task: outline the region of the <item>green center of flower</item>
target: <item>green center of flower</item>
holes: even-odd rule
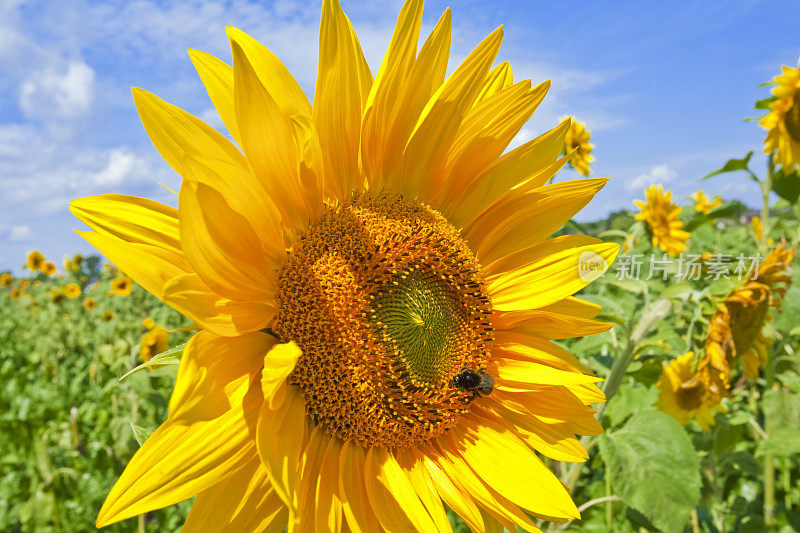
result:
[[[794,141],[800,142],[800,90],[794,94],[792,106],[787,110],[784,116],[784,122],[787,132]]]

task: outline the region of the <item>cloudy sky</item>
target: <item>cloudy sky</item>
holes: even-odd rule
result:
[[[175,188],[179,179],[157,156],[137,118],[129,91],[132,86],[143,87],[217,125],[221,125],[186,55],[186,48],[198,48],[230,60],[224,25],[237,25],[266,44],[288,65],[311,98],[316,70],[319,0],[238,1],[200,0],[164,1],[0,0],[0,270],[18,270],[28,249],[38,248],[51,258],[91,250],[72,230],[81,226],[67,211],[68,199],[99,193],[135,194],[174,203],[174,198],[159,183]],[[424,29],[430,30],[447,4],[453,8],[454,35],[452,69],[481,38],[503,23],[506,37],[499,60],[511,60],[516,79],[553,80],[551,93],[518,138],[522,142],[554,126],[561,115],[571,114],[591,128],[595,147],[593,175],[612,178],[608,186],[581,215],[582,220],[596,219],[620,208],[629,208],[648,183],[660,181],[684,197],[697,190],[699,178],[728,159],[759,148],[764,135],[756,124],[741,119],[754,115],[752,104],[768,92],[755,86],[777,74],[781,64],[796,65],[800,49],[796,24],[800,17],[800,3],[794,0],[778,1],[696,2],[538,2],[519,0],[455,0],[427,2]],[[366,56],[375,71],[386,46],[401,3],[341,0],[360,37]],[[709,192],[753,202],[757,193],[747,180],[722,177],[704,184]]]

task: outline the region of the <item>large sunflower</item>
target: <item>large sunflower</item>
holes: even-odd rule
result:
[[[642,210],[636,215],[635,220],[644,220],[650,229],[652,237],[652,244],[672,256],[677,256],[685,250],[690,233],[683,230],[684,224],[678,217],[682,209],[672,202],[672,195],[671,191],[664,192],[661,185],[653,185],[645,190],[646,201],[635,200],[634,203]]]
[[[776,85],[772,92],[776,99],[769,104],[770,112],[760,120],[759,125],[768,131],[764,143],[764,152],[769,153],[776,152],[776,162],[784,167],[788,171],[793,171],[800,163],[800,59],[797,68],[782,66],[783,74],[774,78]]]
[[[766,362],[767,348],[772,341],[761,331],[770,317],[770,308],[778,308],[785,293],[791,283],[791,278],[785,271],[791,263],[795,248],[785,249],[785,245],[781,244],[773,250],[757,268],[754,279],[749,279],[736,289],[720,304],[711,320],[706,346],[711,366],[726,378],[722,381],[727,385],[730,375],[730,368],[735,358],[741,356],[746,376],[754,380]]]
[[[143,198],[109,195],[74,200],[71,211],[94,230],[80,233],[138,283],[201,327],[185,348],[166,420],[136,453],[110,493],[98,517],[99,527],[198,495],[183,531],[279,531],[286,526],[308,530],[450,530],[443,503],[459,514],[474,531],[536,527],[528,515],[558,522],[579,516],[568,492],[536,454],[562,461],[583,461],[588,456],[574,435],[601,432],[590,405],[604,400],[595,378],[571,354],[549,341],[605,331],[608,325],[592,320],[600,308],[571,296],[587,284],[580,278],[580,257],[611,263],[619,247],[584,236],[548,237],[590,201],[606,180],[590,179],[545,185],[566,161],[560,157],[568,122],[505,154],[504,150],[544,97],[550,83],[512,82],[508,64],[491,69],[503,34],[499,29],[486,38],[445,81],[452,20],[447,10],[417,54],[423,2],[410,0],[403,8],[383,63],[373,79],[350,23],[335,0],[323,2],[319,67],[313,107],[286,68],[270,51],[238,29],[228,29],[234,66],[197,50],[189,53],[237,147],[198,119],[144,91],[134,90],[134,99],[148,134],[163,157],[183,177],[178,210]]]

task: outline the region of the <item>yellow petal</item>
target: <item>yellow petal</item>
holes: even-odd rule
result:
[[[442,211],[452,223],[460,226],[466,224],[475,218],[510,190],[555,162],[564,145],[564,138],[569,128],[569,120],[565,120],[557,127],[526,143],[499,158],[462,190],[452,190],[453,198],[447,200]],[[544,182],[533,185],[543,186]]]
[[[365,456],[363,448],[349,440],[342,443],[339,461],[339,492],[341,496],[344,515],[347,520],[347,524],[353,532],[377,533],[380,529],[377,519],[370,505],[364,482]]]
[[[509,62],[503,62],[492,69],[487,76],[487,78],[476,99],[476,105],[480,102],[490,97],[513,84],[513,73]]]
[[[566,371],[589,373],[586,367],[573,355],[567,350],[557,344],[521,333],[505,331],[497,331],[495,345],[496,349],[495,356],[499,359],[515,359],[543,364]]]
[[[453,437],[459,448],[459,452],[478,476],[501,495],[525,509],[537,513],[555,517],[576,518],[580,516],[568,492],[558,479],[518,437],[492,420],[475,417],[469,417],[453,429]],[[530,486],[536,486],[536,491],[530,490]]]
[[[529,414],[534,416],[544,423],[556,425],[557,424],[571,423],[588,431],[573,431],[571,433],[590,434],[598,428],[595,411],[587,406],[566,386],[557,386],[519,392],[509,392],[499,389],[495,399],[502,402],[504,406],[515,410],[525,415]]]
[[[286,381],[294,369],[299,358],[302,354],[301,350],[292,340],[291,342],[275,345],[266,355],[264,362],[264,367],[262,373],[262,391],[266,402],[271,410],[277,409],[278,404],[284,401],[284,395],[286,391]]]
[[[277,278],[277,265],[269,265],[261,247],[261,241],[247,220],[231,208],[219,192],[201,182],[191,183],[187,181],[182,185],[179,198],[181,243],[187,260],[207,285],[220,295],[240,301],[267,300],[272,298]]]
[[[543,100],[550,86],[549,80],[530,89],[530,81],[526,80],[501,91],[476,105],[467,114],[448,153],[441,191],[436,204],[440,204],[455,193],[460,194],[479,176],[497,160]]]
[[[361,174],[358,163],[358,156],[362,114],[372,83],[372,77],[356,35],[349,20],[342,10],[338,0],[323,0],[319,41],[319,60],[313,110],[313,115],[325,164],[325,190],[330,191],[341,200],[348,199],[353,189],[363,186],[358,178]]]
[[[541,311],[549,312],[581,318],[590,319],[595,317],[602,311],[602,307],[596,304],[570,296],[560,301],[544,307],[540,308]]]
[[[164,300],[164,286],[170,280],[191,271],[191,267],[186,263],[182,256],[160,247],[144,244],[127,242],[107,234],[85,231],[76,233],[85,239],[111,262],[118,267],[149,292],[160,299]]]
[[[279,533],[285,529],[288,519],[288,510],[271,487],[264,468],[257,454],[253,452],[252,457],[246,466],[225,480],[200,493],[192,505],[189,515],[181,530],[182,533],[204,533],[210,531],[234,531],[244,533]]]
[[[584,235],[564,235],[543,241],[508,254],[486,265],[484,269],[487,276],[499,275],[527,267],[534,262],[550,255],[566,251],[573,251],[591,245],[601,245],[606,244],[599,239]]]
[[[422,47],[412,67],[407,79],[401,86],[401,94],[391,108],[392,116],[386,118],[385,137],[362,136],[362,152],[364,169],[369,164],[366,158],[370,154],[374,160],[367,175],[371,188],[380,189],[385,186],[384,177],[396,171],[401,160],[404,149],[422,111],[434,93],[441,85],[444,79],[449,58],[452,24],[451,12],[448,7],[441,17]],[[373,119],[371,124],[376,125]]]
[[[542,247],[543,253],[539,258],[534,253],[529,256],[530,263],[522,268],[489,277],[487,281],[487,287],[492,297],[493,307],[500,311],[509,311],[539,308],[552,304],[574,294],[589,284],[592,279],[581,275],[580,265],[586,253],[593,258],[600,257],[608,266],[612,263],[619,250],[619,245],[613,243],[584,246],[550,254],[546,247]]]
[[[319,470],[315,501],[315,523],[318,528],[330,531],[340,531],[342,523],[342,502],[338,484],[339,478],[339,459],[341,452],[341,441],[337,438],[330,438],[321,463]]]
[[[414,449],[410,448],[399,448],[396,452],[396,458],[401,469],[405,471],[420,500],[435,523],[437,531],[451,533],[452,529],[443,506],[442,501],[435,489],[433,481],[425,465],[423,456]]]
[[[465,236],[482,262],[488,264],[499,258],[545,240],[571,218],[591,200],[607,181],[606,179],[586,179],[562,182],[538,188],[528,193],[507,195],[507,198],[496,203],[475,220],[465,227]]]
[[[202,414],[194,412],[195,417],[210,418],[217,416],[230,407],[227,400],[226,388],[238,386],[253,379],[262,366],[264,357],[275,342],[275,338],[264,333],[256,332],[232,338],[219,336],[210,332],[200,331],[193,336],[184,349],[175,383],[169,404],[169,412],[171,417],[192,408],[195,402],[212,411]]]
[[[578,372],[558,369],[547,365],[529,361],[504,358],[489,364],[489,373],[496,376],[496,386],[500,389],[516,390],[537,388],[546,385],[557,385],[591,383],[603,380],[598,377]]]
[[[292,517],[296,517],[299,504],[297,490],[301,452],[304,448],[304,443],[307,427],[305,407],[302,395],[293,387],[287,387],[284,381],[281,387],[287,389],[283,392],[276,392],[274,398],[283,400],[279,402],[264,402],[259,413],[256,435],[256,443],[259,455],[264,465],[272,485],[277,493],[288,507]]]
[[[368,177],[372,178],[382,175],[382,160],[385,150],[390,147],[385,142],[397,114],[404,111],[399,107],[403,102],[403,93],[416,56],[423,4],[422,0],[407,0],[401,10],[388,48],[371,88],[364,111],[361,148],[362,154],[362,164]]]
[[[311,116],[311,105],[307,97],[298,83],[287,68],[272,52],[259,42],[238,28],[226,26],[226,32],[230,40],[238,45],[244,53],[250,65],[257,75],[260,82],[283,113],[288,116],[294,115]]]
[[[545,311],[541,309],[532,309],[508,312],[497,312],[493,318],[493,325],[498,332],[504,330],[528,335],[545,339],[563,339],[593,335],[609,330],[615,324],[607,323]]]
[[[174,208],[148,199],[123,195],[99,195],[70,201],[70,211],[93,230],[111,235],[125,241],[161,247],[177,255],[181,255],[180,240],[178,225],[178,211]]]
[[[435,531],[436,527],[404,471],[400,467],[394,457],[386,448],[377,446],[369,448],[367,452],[365,467],[364,480],[368,497],[373,510],[384,529],[392,531]]]
[[[219,159],[246,169],[247,164],[242,155],[235,146],[221,134],[198,118],[142,89],[133,89],[134,101],[143,124],[155,147],[169,165],[182,176],[185,172],[184,163],[187,155],[195,154],[214,159]]]
[[[203,328],[220,335],[231,337],[263,329],[274,316],[275,308],[273,302],[239,302],[222,297],[210,289],[197,274],[177,275],[164,285],[163,294],[163,301],[171,306]]]
[[[484,521],[480,510],[472,498],[469,493],[456,486],[440,466],[436,462],[423,452],[421,452],[425,465],[437,491],[442,500],[457,514],[462,518],[472,531],[484,531]]]
[[[331,439],[324,426],[318,425],[313,427],[309,437],[307,445],[301,454],[299,476],[296,486],[298,506],[293,520],[290,514],[289,531],[293,533],[314,533],[321,530],[326,530],[323,524],[316,524],[318,502],[317,497],[320,479],[320,472],[326,451]]]
[[[436,92],[421,113],[404,153],[402,163],[394,173],[388,177],[387,182],[391,189],[419,198],[431,198],[438,188],[442,179],[439,175],[447,153],[459,127],[479,92],[483,81],[499,49],[503,33],[502,28],[499,28],[478,45]]]
[[[230,408],[209,419],[208,414],[217,414],[218,406],[206,404],[218,400],[218,394],[187,402],[187,407],[169,418],[150,436],[132,458],[112,489],[98,515],[97,526],[101,527],[120,520],[182,501],[212,487],[245,466],[254,453],[254,441],[251,430],[262,402],[260,383],[236,379],[228,389],[224,383],[218,383],[225,391]]]
[[[227,129],[235,141],[241,146],[241,140],[235,113],[234,94],[234,77],[232,67],[223,61],[210,54],[198,50],[190,49],[188,52],[191,60],[201,79],[214,106]]]
[[[254,174],[280,211],[284,222],[298,228],[306,228],[312,216],[300,187],[298,176],[298,150],[290,117],[284,113],[264,87],[245,53],[237,42],[232,40],[231,44],[233,56],[235,109],[243,148]],[[318,197],[319,209],[323,200]]]

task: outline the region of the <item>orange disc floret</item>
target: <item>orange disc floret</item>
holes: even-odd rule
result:
[[[431,207],[390,194],[357,196],[349,205],[328,208],[319,221],[300,236],[286,267],[279,273],[279,310],[270,329],[283,340],[296,342],[303,351],[290,380],[302,390],[308,414],[336,435],[366,445],[407,446],[433,438],[452,426],[469,410],[472,394],[451,386],[451,379],[464,366],[474,369],[487,368],[492,340],[491,306],[477,260],[456,229]]]

